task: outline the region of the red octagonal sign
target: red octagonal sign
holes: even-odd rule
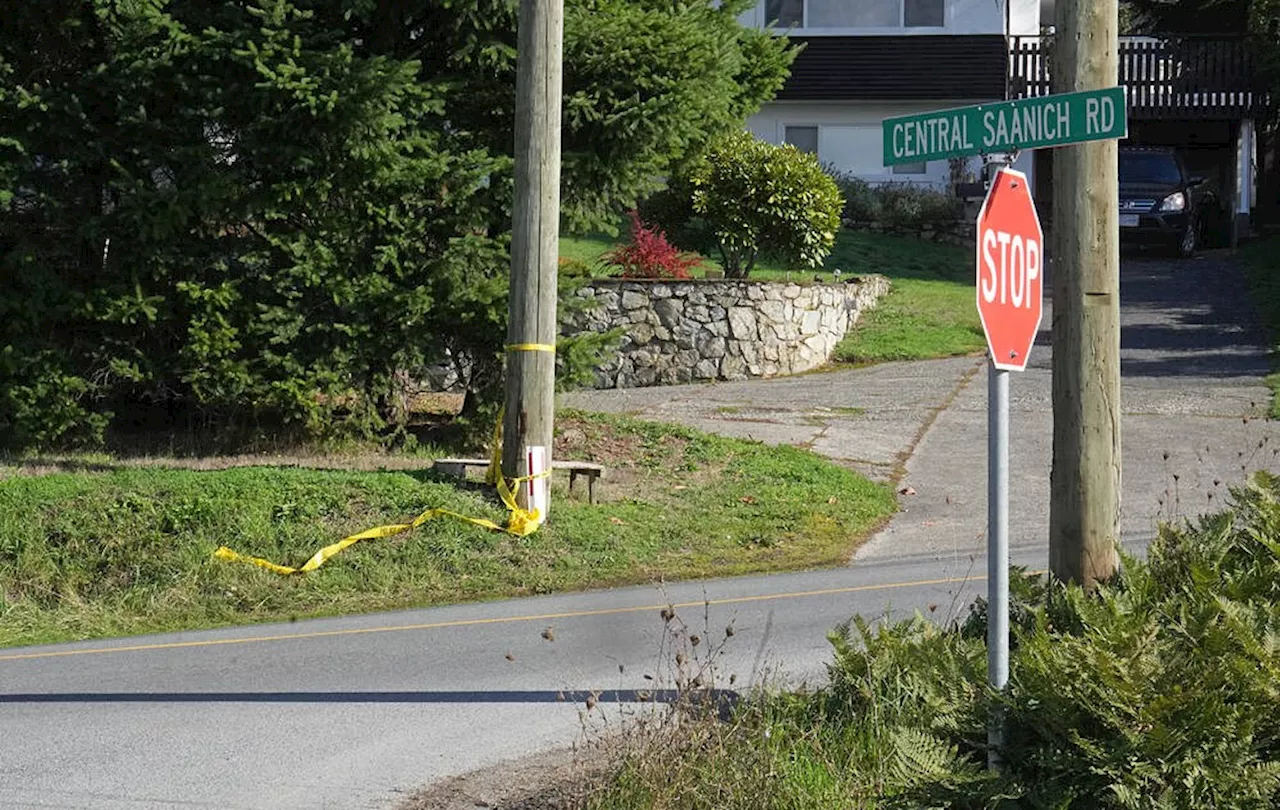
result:
[[[1025,175],[1015,170],[1001,169],[994,178],[977,221],[977,305],[994,364],[999,369],[1020,371],[1025,369],[1029,352],[1039,328],[1042,314],[1044,252],[1042,231]]]

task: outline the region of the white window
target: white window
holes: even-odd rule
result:
[[[883,165],[883,147],[881,128],[878,124],[857,126],[823,126],[820,131],[818,155],[822,162],[859,176],[882,176],[888,173]]]
[[[766,0],[766,21],[779,27],[785,28],[805,26],[804,11],[804,0]]]
[[[944,27],[946,23],[946,0],[765,0],[765,19],[780,28],[832,28],[839,29]]]
[[[902,0],[857,0],[853,2],[846,0],[806,0],[807,10],[807,18],[806,27],[823,28],[857,28],[896,27],[901,24]]]
[[[784,132],[784,143],[794,145],[798,150],[817,156],[819,149],[819,130],[817,126],[786,126]]]
[[[903,0],[904,11],[903,24],[906,27],[943,27],[945,23],[945,0]]]
[[[817,157],[822,163],[864,178],[882,178],[885,182],[892,176],[914,176],[923,180],[928,173],[928,162],[908,163],[886,168],[883,164],[883,135],[881,125],[826,125],[799,124],[782,126],[782,141]]]

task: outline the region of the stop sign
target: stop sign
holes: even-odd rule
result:
[[[1043,272],[1044,262],[1043,235],[1025,174],[1008,168],[997,171],[977,220],[977,305],[994,365],[999,369],[1024,371],[1042,316]]]

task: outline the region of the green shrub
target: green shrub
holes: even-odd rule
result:
[[[467,415],[498,401],[505,353],[512,197],[516,5],[507,2],[387,3],[345,0],[247,0],[243,2],[68,0],[54,3],[7,3],[0,33],[0,353],[0,444],[20,449],[84,442],[131,426],[218,436],[246,431],[389,434],[403,418],[402,385],[453,359],[464,359]],[[562,222],[584,233],[607,225],[661,176],[724,132],[733,131],[781,86],[796,47],[737,20],[751,0],[669,4],[602,0],[568,4],[564,24]]]
[[[1126,559],[1123,573],[1094,593],[1020,573],[1011,584],[1012,647],[1008,690],[997,697],[986,688],[985,610],[981,601],[967,619],[943,629],[920,618],[873,628],[860,620],[835,635],[829,686],[813,694],[765,696],[752,702],[685,761],[663,759],[648,773],[642,756],[628,757],[619,781],[600,793],[592,806],[603,808],[673,807],[910,808],[1057,810],[1274,810],[1280,806],[1280,478],[1261,472],[1247,486],[1233,491],[1231,508],[1190,525],[1163,527],[1146,560]],[[1007,719],[1001,771],[988,772],[985,721],[998,706]],[[682,799],[694,782],[698,795],[719,797],[704,805]]]
[[[822,171],[817,159],[788,145],[778,146],[766,143],[745,132],[736,132],[714,143],[699,160],[693,162],[675,184],[690,188],[693,214],[702,218],[713,235],[727,278],[746,278],[762,253],[792,266],[808,268],[819,266],[831,250],[840,223],[841,197],[834,181]]]
[[[875,190],[881,212],[880,221],[888,225],[914,228],[942,223],[950,223],[958,220],[963,210],[963,203],[952,195],[929,188],[907,184],[885,184]]]
[[[1094,597],[1075,588],[1047,587],[1024,610],[1016,632],[1008,703],[1011,782],[1030,807],[1181,808],[1274,808],[1280,799],[1280,500],[1280,479],[1260,473],[1249,486],[1235,491],[1232,509],[1189,526],[1163,528],[1145,563],[1127,559],[1125,573]]]
[[[717,249],[716,238],[705,220],[693,210],[692,189],[678,177],[673,177],[668,182],[667,186],[639,203],[637,210],[644,222],[649,223],[663,231],[672,244],[683,250],[708,255]]]
[[[570,279],[589,279],[594,276],[595,270],[590,262],[580,258],[560,256],[558,260],[558,273],[560,277]]]
[[[842,219],[854,223],[876,222],[898,227],[911,228],[955,222],[963,214],[963,202],[951,194],[928,187],[904,183],[887,183],[873,185],[849,173],[827,165],[826,170],[836,183],[845,200]]]
[[[844,206],[841,219],[857,223],[879,221],[882,215],[882,203],[876,187],[850,173],[827,166],[826,170],[832,177],[844,198]]]
[[[702,256],[684,252],[669,242],[664,232],[659,228],[645,224],[636,210],[630,212],[630,241],[605,254],[602,260],[618,267],[617,277],[630,279],[669,280],[686,280],[692,278],[688,270],[702,266]]]

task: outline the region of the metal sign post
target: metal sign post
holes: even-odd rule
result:
[[[1125,137],[1128,131],[1125,89],[1118,87],[1107,88],[985,104],[884,119],[882,125],[884,166],[981,155],[992,170],[987,195],[976,223],[976,301],[990,353],[988,401],[988,682],[997,693],[1007,687],[1009,672],[1009,371],[1023,371],[1042,318],[1045,257],[1043,233],[1025,174],[1006,168],[1018,151]],[[1003,713],[997,709],[990,719],[988,765],[997,768],[1003,743]]]
[[[1008,529],[1009,501],[1009,371],[997,368],[992,362],[988,371],[988,605],[987,613],[988,681],[993,690],[1002,692],[1007,685],[1009,669],[1009,552]],[[1000,764],[999,750],[1003,747],[1003,715],[998,709],[990,719],[988,731],[988,767],[994,769]]]
[[[1008,572],[1009,564],[1008,521],[1009,371],[988,362],[988,551],[987,557],[988,607],[987,645],[988,649],[988,682],[994,691],[1003,692],[1008,682],[1009,658],[1009,641]],[[999,766],[1004,727],[1002,712],[998,711],[989,719],[988,736],[988,767],[993,770]],[[1012,161],[1010,156],[987,156],[988,177],[994,180]]]
[[[988,342],[990,357],[988,384],[988,684],[998,693],[1006,688],[1009,672],[1009,411],[1010,371],[1023,371],[1041,321],[1043,289],[1043,236],[1025,174],[1006,168],[1009,156],[987,157],[992,172],[990,186],[976,226],[976,303]],[[1003,740],[1003,716],[997,709],[988,721],[988,765],[998,767]]]

